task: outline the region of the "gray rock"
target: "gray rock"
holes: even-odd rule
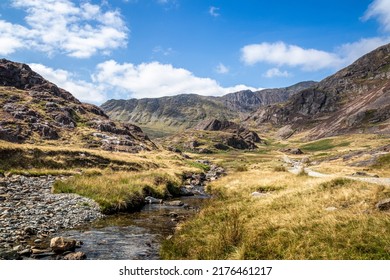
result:
[[[145,197],[145,202],[151,204],[160,204],[164,201],[162,199],[158,199],[150,196],[146,196],[148,197]]]
[[[389,211],[390,209],[390,198],[386,199],[385,199],[381,201],[376,204],[376,208],[381,211]]]

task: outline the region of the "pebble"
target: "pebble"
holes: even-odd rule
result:
[[[45,176],[37,177],[30,177],[19,175],[14,175],[9,177],[0,177],[0,182],[1,192],[7,194],[1,196],[0,205],[0,253],[3,248],[14,248],[21,244],[25,244],[27,239],[33,240],[37,244],[42,242],[42,239],[54,234],[60,229],[77,227],[103,217],[98,204],[92,200],[75,194],[51,194],[53,183],[58,179],[66,179],[63,177]]]

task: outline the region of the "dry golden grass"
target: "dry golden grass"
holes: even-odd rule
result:
[[[212,184],[210,188],[216,197],[207,205],[195,219],[182,225],[173,239],[163,244],[162,253],[164,258],[177,259],[390,259],[390,214],[376,211],[375,203],[382,198],[390,196],[390,188],[342,179],[331,179],[303,177],[284,172],[273,172],[269,170],[249,170],[251,171],[232,174]],[[250,194],[254,191],[264,192],[264,196],[253,198]]]

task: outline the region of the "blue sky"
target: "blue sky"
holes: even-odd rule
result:
[[[65,0],[7,0],[0,3],[0,56],[12,60],[26,63],[43,76],[69,91],[82,101],[100,104],[110,98],[130,98],[155,97],[185,93],[196,93],[204,95],[220,95],[247,88],[253,89],[288,86],[304,80],[320,80],[351,63],[359,57],[379,46],[390,42],[390,0],[319,0],[313,1],[213,0],[88,0],[83,1]]]

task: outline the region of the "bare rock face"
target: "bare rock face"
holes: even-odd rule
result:
[[[98,106],[82,103],[75,98],[71,93],[59,88],[36,73],[27,65],[2,59],[0,63],[0,140],[20,143],[42,141],[54,141],[67,142],[70,138],[83,146],[90,148],[98,148],[113,151],[135,152],[157,148],[142,131],[139,127],[129,124],[121,124],[117,122],[110,121],[107,115]]]

